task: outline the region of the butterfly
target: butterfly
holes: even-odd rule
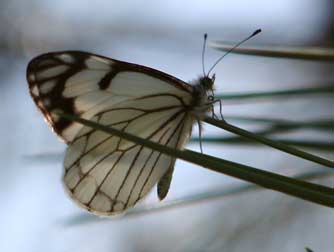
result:
[[[56,134],[68,144],[64,160],[64,170],[63,181],[67,192],[76,203],[93,214],[106,216],[121,213],[132,207],[147,195],[156,184],[159,200],[164,199],[168,193],[176,160],[172,157],[106,133],[63,118],[58,113],[74,115],[153,141],[172,148],[183,149],[190,136],[193,124],[200,121],[212,107],[215,102],[213,95],[214,75],[205,74],[204,67],[202,76],[192,84],[183,81],[160,71],[144,66],[121,61],[90,53],[78,51],[64,51],[43,54],[31,60],[27,68],[27,78],[30,93],[35,103]]]
[[[71,114],[139,136],[172,148],[182,149],[190,136],[194,122],[202,118],[210,108],[212,103],[207,92],[213,88],[214,79],[207,76],[201,77],[195,85],[191,85],[172,76],[154,69],[143,66],[120,61],[89,53],[77,51],[65,51],[44,54],[33,59],[29,64],[27,70],[27,77],[30,93],[35,103],[56,134],[68,144],[64,162],[64,185],[71,198],[81,206],[89,211],[98,215],[110,215],[122,212],[133,206],[140,200],[158,183],[158,195],[160,199],[164,198],[168,192],[175,163],[175,158],[160,153],[139,145],[65,119],[59,116],[59,112]]]

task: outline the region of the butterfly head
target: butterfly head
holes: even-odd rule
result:
[[[200,78],[199,82],[202,87],[207,91],[212,91],[213,89],[214,84],[215,80],[215,75],[214,73],[210,79],[210,77],[206,75]]]

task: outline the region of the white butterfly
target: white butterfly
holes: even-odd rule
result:
[[[59,116],[59,112],[74,115],[139,136],[172,148],[182,149],[190,136],[194,122],[199,122],[212,107],[215,102],[213,95],[214,76],[208,77],[211,71],[221,59],[236,47],[261,31],[257,31],[239,43],[218,59],[206,75],[203,63],[203,76],[191,85],[165,73],[143,66],[120,61],[93,54],[77,51],[54,52],[41,55],[33,59],[29,64],[27,70],[27,78],[31,95],[34,101],[52,128],[68,145],[64,162],[64,185],[72,199],[82,207],[97,215],[110,215],[119,213],[133,206],[146,195],[158,182],[158,195],[161,200],[168,194],[175,162],[175,158],[169,156],[115,136],[67,120]],[[203,61],[206,36],[205,35],[202,58]]]
[[[190,136],[194,122],[202,117],[211,107],[212,101],[207,93],[213,88],[214,79],[207,76],[202,77],[193,86],[174,77],[157,70],[88,53],[76,51],[64,51],[44,54],[33,59],[28,65],[27,76],[30,92],[35,102],[55,132],[69,145],[64,159],[64,184],[71,198],[87,210],[98,215],[110,215],[119,213],[133,206],[140,200],[158,183],[158,195],[161,200],[166,196],[170,184],[175,162],[174,158],[97,130],[61,118],[57,113],[75,114],[83,118],[116,128],[143,138],[149,139],[172,148],[182,149]]]

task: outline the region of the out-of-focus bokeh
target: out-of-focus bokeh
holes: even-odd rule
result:
[[[230,251],[280,251],[289,252],[304,251],[307,246],[314,251],[331,252],[334,247],[334,210],[266,190],[247,193],[153,213],[104,219],[88,215],[68,198],[61,185],[62,161],[61,155],[67,147],[57,139],[43,119],[29,95],[25,74],[27,64],[31,58],[45,52],[71,49],[88,51],[118,59],[148,66],[161,70],[185,80],[192,80],[201,74],[201,52],[203,33],[209,33],[209,40],[239,41],[259,27],[264,32],[246,43],[250,45],[321,46],[333,48],[334,35],[333,18],[334,1],[295,0],[291,1],[213,1],[109,1],[105,0],[81,1],[1,0],[0,5],[0,159],[1,163],[0,186],[0,251]],[[334,82],[333,62],[265,58],[230,54],[215,68],[217,93],[277,90],[291,88],[318,86]],[[204,153],[288,175],[324,168],[264,146],[216,145],[205,144]],[[333,119],[333,95],[320,98],[224,105],[224,114],[229,115],[240,115],[302,120],[322,118]],[[178,160],[170,192],[166,200],[178,199],[189,195],[244,184],[239,181]],[[205,57],[207,68],[220,56],[221,52],[208,49]],[[325,139],[333,142],[334,138],[308,131],[303,134],[314,139]],[[228,134],[206,126],[203,134]],[[141,205],[157,202],[155,190]],[[333,178],[316,182],[334,187]],[[333,159],[333,153],[312,151],[317,154]],[[189,148],[199,150],[198,144],[189,144]],[[245,124],[244,128],[253,129]]]

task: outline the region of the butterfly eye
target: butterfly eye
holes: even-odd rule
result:
[[[209,94],[208,99],[210,102],[214,101],[214,96],[210,95]]]

